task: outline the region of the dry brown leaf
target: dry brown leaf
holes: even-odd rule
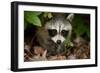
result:
[[[31,61],[43,61],[47,60],[46,56],[47,54],[47,50],[45,50],[41,56],[40,53],[36,55],[34,55],[31,59]]]
[[[66,58],[66,56],[64,56],[58,55],[57,58],[57,60],[65,60]]]
[[[34,54],[38,55],[38,54],[42,55],[44,53],[44,49],[40,47],[36,46],[34,48]]]

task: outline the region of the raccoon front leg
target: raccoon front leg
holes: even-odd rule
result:
[[[37,42],[40,44],[38,45],[45,49],[47,49],[47,53],[48,55],[52,55],[55,54],[56,45],[55,44],[50,38],[49,33],[48,35],[48,30],[44,29],[46,28],[40,27],[42,28],[39,28],[36,35],[37,37]]]

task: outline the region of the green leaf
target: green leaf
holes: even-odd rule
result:
[[[42,12],[33,12],[33,14],[39,16],[41,13]]]
[[[53,17],[52,13],[50,12],[45,12],[43,16],[46,18],[46,17],[50,19]]]
[[[37,26],[42,26],[41,23],[41,22],[38,16],[36,16],[40,14],[39,13],[33,12],[25,11],[25,20],[30,23]]]
[[[46,11],[43,15],[43,17],[45,17],[46,18],[48,14]]]
[[[53,17],[52,14],[53,13],[48,13],[48,17],[49,19]]]
[[[37,16],[41,14],[41,12],[37,12],[31,11],[25,11],[25,14],[30,14],[31,15],[32,14]]]

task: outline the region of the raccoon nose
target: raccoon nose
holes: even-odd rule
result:
[[[57,40],[57,44],[61,44],[61,40]]]

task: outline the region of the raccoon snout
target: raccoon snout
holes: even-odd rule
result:
[[[61,40],[57,40],[56,44],[57,42],[57,44],[61,44]]]

